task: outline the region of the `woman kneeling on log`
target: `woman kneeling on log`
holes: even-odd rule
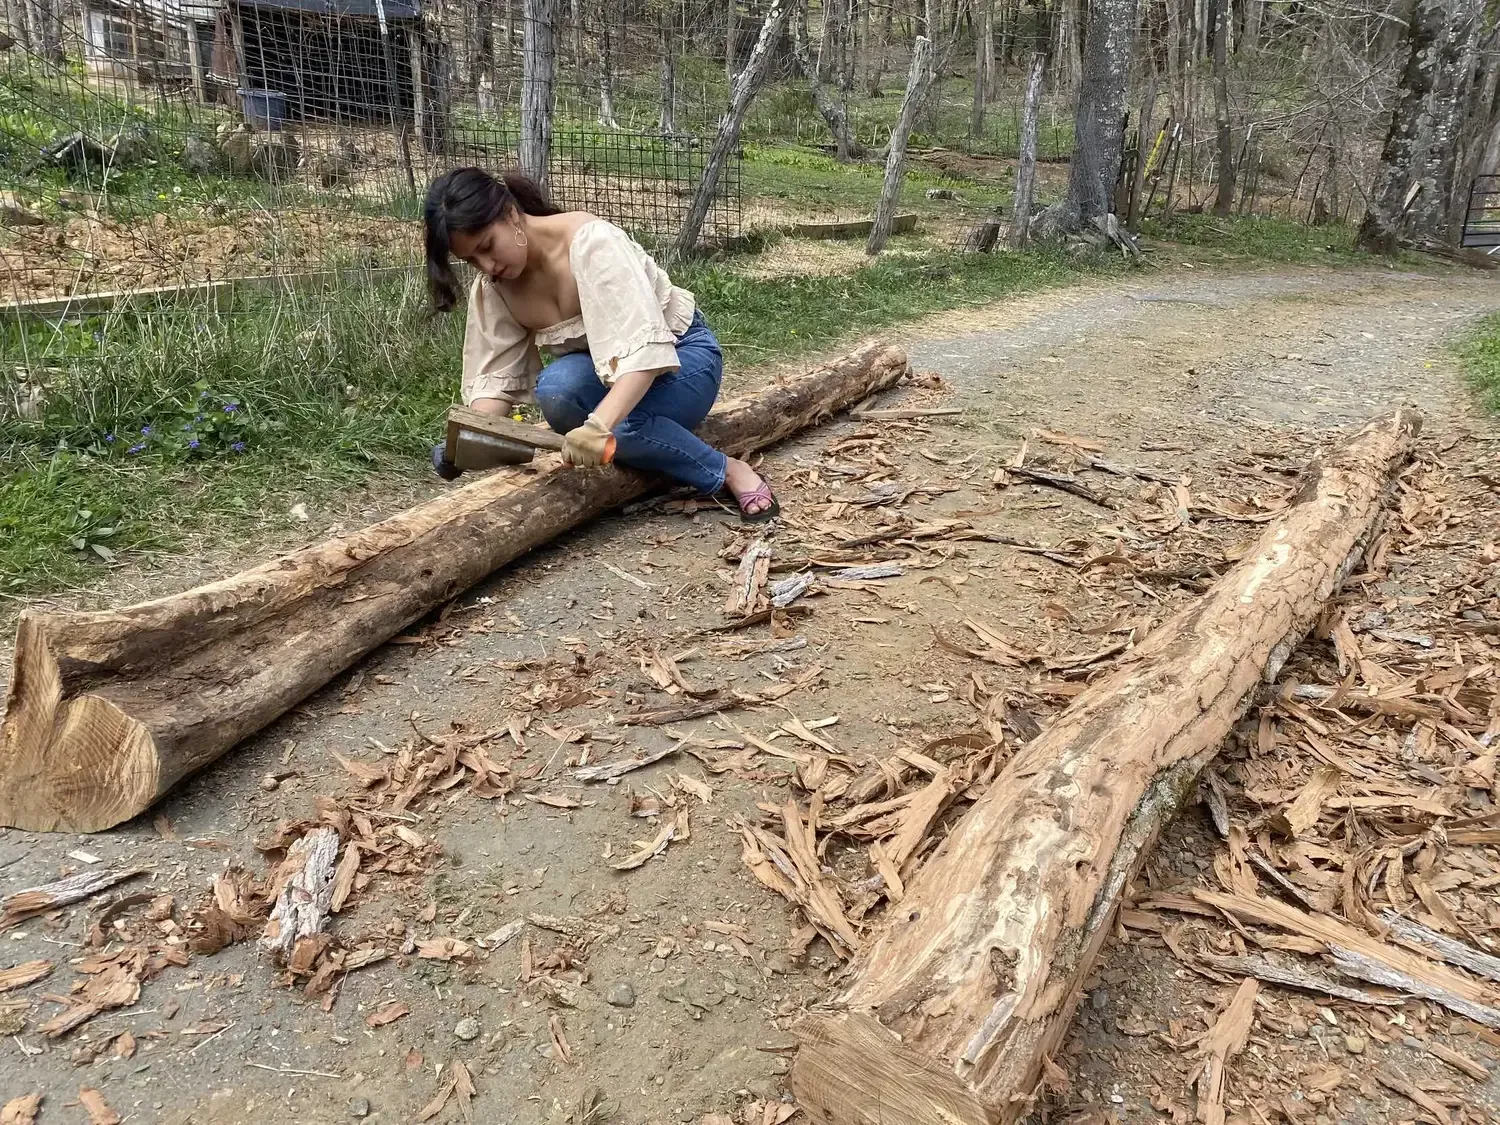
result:
[[[434,180],[425,203],[426,259],[434,306],[445,313],[455,306],[459,292],[450,256],[460,258],[477,271],[469,296],[461,394],[470,408],[497,415],[509,413],[518,401],[535,399],[552,430],[565,435],[562,458],[572,465],[621,464],[666,475],[711,495],[728,488],[747,522],[763,522],[780,513],[769,485],[746,463],[712,448],[691,432],[706,418],[720,390],[723,366],[720,345],[689,292],[673,285],[666,272],[619,227],[583,211],[560,212],[531,180],[513,173],[498,179],[478,168],[459,168]],[[458,474],[435,448],[434,465],[448,480]],[[543,367],[539,346],[555,357]]]

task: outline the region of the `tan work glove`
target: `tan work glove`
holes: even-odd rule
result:
[[[565,435],[561,455],[564,462],[576,466],[596,466],[609,464],[613,460],[616,443],[613,433],[600,422],[594,415],[590,414],[585,422]]]

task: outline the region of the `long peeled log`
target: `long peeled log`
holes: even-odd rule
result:
[[[1153,632],[1118,669],[1086,690],[1008,765],[915,878],[853,967],[851,982],[833,1009],[807,1016],[798,1026],[800,1046],[792,1074],[793,1090],[812,1120],[830,1125],[991,1125],[1018,1121],[1028,1112],[1045,1066],[1064,1036],[1087,974],[1107,934],[1124,886],[1260,686],[1271,681],[1362,554],[1393,478],[1411,454],[1421,417],[1404,410],[1379,418],[1339,442],[1309,468],[1302,491],[1247,555],[1206,594]]]
[[[554,464],[536,476],[508,471],[489,476],[357,532],[325,542],[192,591],[115,611],[79,613],[26,612],[20,619],[6,713],[0,723],[0,824],[31,830],[93,831],[111,827],[145,810],[168,789],[280,715],[410,623],[529,550],[647,491],[653,479],[623,469],[572,470]],[[908,368],[901,348],[876,344],[715,411],[698,431],[712,445],[737,456],[773,444],[898,381]]]

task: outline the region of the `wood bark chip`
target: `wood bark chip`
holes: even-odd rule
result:
[[[623,469],[577,470],[556,466],[535,476],[499,471],[376,524],[194,590],[119,610],[74,613],[27,610],[20,621],[5,717],[0,723],[0,824],[44,831],[97,831],[141,813],[181,779],[210,763],[435,607],[541,543],[647,491],[653,478]],[[908,370],[905,352],[894,346],[875,344],[714,412],[697,431],[707,442],[735,457],[765,447],[895,384]]]
[[[321,933],[327,923],[334,894],[334,866],[338,851],[338,833],[330,828],[317,828],[307,833],[289,850],[286,862],[294,870],[281,886],[269,920],[259,943],[262,949],[283,961],[289,959],[298,941]]]
[[[1380,920],[1389,927],[1391,936],[1403,944],[1424,954],[1468,970],[1500,984],[1500,958],[1476,949],[1463,942],[1434,931],[1392,911],[1385,911]]]
[[[731,617],[743,617],[757,610],[760,600],[761,591],[766,582],[773,551],[768,541],[763,538],[756,538],[743,552],[739,566],[724,608],[724,613]]]
[[[33,960],[15,966],[9,969],[0,970],[0,993],[7,992],[31,984],[48,976],[55,967],[54,963],[43,960]]]
[[[1225,1125],[1224,1103],[1227,1062],[1246,1047],[1254,1018],[1254,1005],[1259,985],[1255,978],[1246,978],[1240,984],[1232,1000],[1220,1015],[1200,1046],[1200,1052],[1205,1058],[1199,1069],[1196,1084],[1197,1100],[1197,1120],[1205,1125]]]
[[[147,868],[129,867],[97,870],[87,870],[46,885],[15,892],[0,899],[0,931],[4,931],[34,916],[83,900],[146,872]]]
[[[0,1125],[35,1125],[43,1097],[43,1093],[32,1093],[11,1098],[0,1109]]]
[[[1339,771],[1330,767],[1322,767],[1316,771],[1291,804],[1281,811],[1268,818],[1268,824],[1273,830],[1291,838],[1302,836],[1317,823],[1324,804],[1336,789],[1341,775]]]
[[[1306,912],[1274,900],[1245,895],[1229,895],[1200,890],[1194,895],[1199,901],[1248,922],[1273,926],[1308,938],[1324,947],[1340,971],[1368,982],[1432,1000],[1489,1027],[1500,1028],[1500,993],[1425,958],[1370,936],[1328,915]]]
[[[1044,1063],[1061,1042],[1089,970],[1109,931],[1123,888],[1261,684],[1272,679],[1358,560],[1392,480],[1411,452],[1421,418],[1406,409],[1375,420],[1335,444],[1308,472],[1302,493],[1209,593],[1157,629],[1115,670],[1083,690],[1043,733],[1013,757],[906,889],[906,896],[860,955],[836,1014],[811,1016],[798,1027],[801,1046],[791,1077],[794,1091],[813,1121],[841,1125],[876,1121],[900,1104],[910,1125],[972,1125],[1018,1121],[1028,1112]],[[895,1089],[894,1077],[910,1071],[943,1087],[924,1104]]]
[[[120,1125],[121,1119],[114,1109],[108,1103],[100,1091],[92,1088],[84,1088],[79,1091],[78,1099],[80,1103],[89,1115],[90,1125]]]
[[[1374,1006],[1398,1006],[1404,1002],[1400,996],[1377,994],[1340,983],[1321,973],[1302,968],[1292,963],[1261,956],[1230,956],[1200,955],[1199,960],[1214,969],[1224,972],[1253,977],[1259,980],[1305,991]]]

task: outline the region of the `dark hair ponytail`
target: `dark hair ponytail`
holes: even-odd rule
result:
[[[454,308],[459,297],[458,284],[451,263],[451,234],[456,233],[472,234],[518,210],[529,216],[549,216],[561,213],[537,183],[517,172],[507,172],[499,179],[482,169],[463,167],[448,172],[434,180],[428,191],[424,209],[426,264],[434,311],[447,312]]]

